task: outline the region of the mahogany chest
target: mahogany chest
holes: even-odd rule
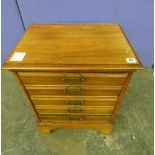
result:
[[[58,128],[91,128],[96,129],[105,134],[111,133],[113,125],[113,120],[116,114],[133,72],[136,70],[142,69],[143,67],[128,41],[119,24],[32,24],[26,31],[3,65],[3,69],[11,70],[16,77],[19,83],[28,103],[33,111],[37,121],[37,126],[40,131],[47,133]]]

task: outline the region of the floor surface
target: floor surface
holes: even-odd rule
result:
[[[2,71],[2,155],[153,155],[153,87],[153,79],[152,72],[153,72],[151,68],[147,68],[144,70],[135,72],[130,82],[129,87],[125,95],[121,104],[117,115],[114,121],[114,126],[112,134],[108,136],[103,135],[95,130],[87,129],[59,129],[50,134],[40,134],[37,130],[35,126],[35,122],[33,114],[30,109],[25,100],[15,79],[12,74],[8,71]]]

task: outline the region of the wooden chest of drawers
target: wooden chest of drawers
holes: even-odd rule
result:
[[[93,128],[98,130],[105,134],[111,133],[113,119],[117,111],[130,79],[133,71],[144,68],[143,67],[131,46],[127,40],[121,28],[118,24],[40,24],[36,24],[30,26],[20,40],[3,65],[3,69],[11,70],[15,75],[28,102],[36,116],[38,129],[43,132],[49,132],[57,128]]]

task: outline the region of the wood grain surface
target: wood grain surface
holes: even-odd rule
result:
[[[142,66],[139,60],[135,54],[132,47],[130,45],[121,29],[120,25],[116,24],[34,24],[28,28],[23,36],[9,56],[5,62],[3,66],[4,69],[39,69],[46,70],[60,69],[66,67],[66,69],[71,70],[72,68],[79,69],[85,66],[89,71],[91,68],[91,66],[104,70],[108,67],[110,70],[119,69],[141,69]],[[15,52],[25,52],[26,54],[22,61],[9,61]],[[136,59],[136,63],[131,64],[126,62],[126,58],[132,58]]]
[[[45,95],[47,96],[41,95],[31,95],[31,99],[32,99],[34,105],[46,105],[44,106],[53,105],[60,105],[58,106],[67,105],[76,105],[93,106],[114,106],[116,103],[118,97],[117,96],[115,97],[111,96],[109,97],[101,96],[103,97],[95,96],[91,97],[93,96],[53,96],[47,95],[49,96]]]
[[[71,74],[69,73],[62,73],[44,72],[18,72],[18,74],[20,77],[25,86],[30,85],[53,85],[51,84],[58,85],[63,84],[68,84],[79,85],[77,84],[88,85],[114,85],[119,86],[124,85],[125,82],[128,75],[127,73],[79,73],[81,74],[76,73],[72,73],[72,76],[67,76]],[[64,75],[65,76],[69,79],[67,81],[63,80]],[[84,77],[84,80],[78,80],[82,77]]]
[[[27,100],[31,107],[38,121],[38,129],[42,132],[48,133],[52,130],[59,128],[93,128],[98,130],[105,134],[109,134],[112,130],[112,121],[118,110],[122,99],[124,95],[133,72],[138,69],[143,69],[143,67],[119,24],[32,24],[26,31],[16,46],[12,51],[3,65],[1,69],[8,69],[14,72],[17,79]],[[18,56],[19,52],[25,53],[24,57]]]

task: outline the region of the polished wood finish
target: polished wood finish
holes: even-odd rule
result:
[[[51,122],[43,122],[43,121],[39,123],[38,122],[37,126],[40,132],[45,133],[51,133],[49,132],[53,131],[58,128],[88,128],[95,129],[99,131],[104,134],[110,134],[112,130],[113,126],[112,123],[107,123],[105,122],[103,126],[103,121],[101,122],[84,122],[86,121],[82,122],[78,122],[76,121],[70,122],[72,121],[62,122],[64,121],[55,123],[53,121]]]
[[[104,134],[108,134],[112,131],[113,125],[113,120],[119,108],[123,96],[126,90],[133,71],[139,69],[143,69],[143,67],[119,24],[34,24],[29,27],[8,57],[1,69],[9,69],[14,73],[31,108],[36,116],[38,129],[42,132],[47,133],[58,128],[89,128],[96,129]],[[12,61],[12,57],[20,52],[26,55],[19,61]],[[133,62],[128,62],[127,59],[133,59]]]
[[[116,96],[109,96],[111,97],[103,96],[92,96],[94,97],[90,96],[53,96],[47,95],[49,96],[45,95],[47,96],[39,95],[41,96],[35,95],[31,95],[31,99],[32,99],[34,105],[57,105],[61,106],[66,105],[76,105],[93,106],[114,106],[116,104],[117,100],[118,97]]]
[[[27,30],[24,35],[18,43],[5,62],[2,68],[9,69],[22,70],[29,69],[52,70],[80,70],[84,67],[91,69],[97,69],[101,71],[108,70],[124,69],[128,70],[142,69],[142,66],[140,62],[137,58],[132,48],[128,42],[121,29],[120,25],[116,24],[61,24],[35,24],[30,26]],[[10,59],[14,53],[19,51],[26,52],[26,55],[23,61],[18,62],[14,62],[10,61]],[[127,64],[125,58],[133,58],[137,59],[137,63],[133,64]]]
[[[79,122],[87,123],[87,122],[89,123],[94,122],[92,123],[98,122],[107,123],[111,122],[111,115],[94,115],[90,114],[92,115],[84,114],[86,115],[80,114],[76,114],[77,113],[73,114],[56,114],[58,115],[54,114],[41,114],[39,115],[42,122],[43,121],[51,122],[52,120],[53,124],[55,121],[55,123],[60,122],[58,123],[62,122],[62,121],[67,123],[69,121],[70,123],[74,122],[81,123]]]
[[[124,95],[128,85],[129,81],[130,80],[132,76],[132,72],[130,72],[125,84],[125,85],[120,94],[118,98],[117,102],[115,106],[115,108],[113,112],[111,120],[113,120],[115,115],[116,115],[116,114],[118,110],[118,108],[121,102],[123,95]]]
[[[22,92],[23,92],[25,98],[27,102],[31,108],[33,112],[36,117],[36,120],[39,121],[40,121],[40,119],[36,110],[34,107],[34,104],[33,104],[31,99],[27,92],[26,91],[20,79],[19,78],[17,73],[15,72],[13,72],[14,75],[17,81],[18,82]]]
[[[112,113],[114,109],[114,107],[112,106],[74,106],[76,105],[68,106],[60,106],[54,105],[56,106],[46,105],[48,106],[42,105],[35,105],[35,107],[39,114],[55,114],[59,113],[57,114],[63,113],[72,114],[76,113],[77,115],[77,113],[84,114],[98,114],[102,115],[103,114],[108,115],[112,115]]]
[[[69,85],[53,85],[49,86],[45,85],[40,86],[32,85],[31,86],[27,86],[25,87],[29,95],[56,95],[56,96],[60,95],[60,96],[64,95],[66,96],[71,95],[75,95],[80,96],[78,95],[87,96],[117,96],[119,95],[122,88],[122,86],[114,86],[94,85],[95,86],[87,85],[79,85],[75,86]]]
[[[82,73],[78,74],[76,73],[72,73],[72,77],[76,77],[74,79],[68,76],[71,73],[60,73],[42,72],[19,72],[18,74],[20,77],[25,86],[28,85],[51,85],[72,84],[76,85],[80,84],[85,85],[114,85],[119,86],[124,85],[128,75],[127,73]],[[66,75],[68,77],[68,81],[64,81],[63,78]],[[79,80],[81,78],[79,77],[84,77],[84,79],[83,81]]]

